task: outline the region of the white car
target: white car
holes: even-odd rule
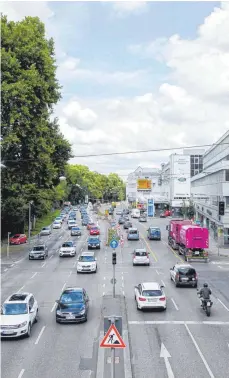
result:
[[[33,295],[33,294],[25,292],[26,293],[16,293],[7,298],[3,304],[1,310],[1,319],[0,323],[1,329],[1,337],[13,338],[23,336],[30,337],[32,325],[38,320],[38,305],[36,300]]]
[[[137,286],[135,286],[135,297],[137,308],[138,310],[147,309],[162,308],[160,309],[166,310],[166,298],[165,294],[163,290],[163,286],[156,282],[145,282],[147,283],[142,283]]]
[[[87,272],[92,272],[96,273],[97,269],[97,260],[95,257],[95,253],[93,252],[83,252],[79,258],[78,257],[77,269],[77,273],[82,272],[80,273]]]
[[[77,227],[78,225],[75,220],[69,220],[68,223],[68,227],[69,231],[72,227]]]
[[[53,226],[52,225],[53,229],[61,229],[62,225],[62,223],[58,221],[54,221]]]
[[[146,249],[135,249],[133,253],[133,266],[138,265],[145,265],[149,266],[150,265],[150,261],[148,251],[147,253]]]
[[[57,218],[56,216],[55,221],[58,221],[62,223],[63,222],[63,218],[60,216],[58,217]]]
[[[51,233],[51,227],[49,226],[45,227],[43,227],[40,233],[40,236],[46,235],[50,235]]]
[[[73,241],[68,241],[64,243],[63,243],[59,251],[59,255],[60,257],[67,256],[75,256],[76,254],[76,249],[74,244]]]

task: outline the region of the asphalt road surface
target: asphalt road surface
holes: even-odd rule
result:
[[[111,250],[105,246],[107,224],[104,220],[99,222],[101,229],[102,248],[96,252],[98,265],[97,274],[76,274],[76,258],[59,258],[57,251],[62,243],[71,237],[66,225],[60,230],[54,230],[50,238],[46,237],[49,248],[49,258],[45,261],[29,261],[26,251],[2,270],[2,301],[14,291],[28,291],[34,293],[39,305],[39,321],[32,329],[32,334],[29,339],[11,340],[2,340],[1,348],[2,358],[1,364],[2,378],[60,378],[64,377],[95,378],[111,378],[109,352],[99,347],[99,342],[103,335],[103,314],[121,313],[123,317],[123,337],[127,346],[124,351],[117,351],[116,378],[194,378],[229,378],[229,267],[228,260],[214,258],[208,264],[195,262],[200,286],[204,281],[208,282],[213,292],[212,316],[208,319],[201,309],[195,288],[176,288],[169,275],[169,270],[180,258],[167,245],[166,219],[154,219],[142,224],[135,220],[141,233],[141,241],[125,242],[124,247],[117,249],[116,284],[117,299],[112,298],[112,285],[110,281],[112,277]],[[79,324],[61,325],[55,323],[55,300],[59,298],[63,288],[72,285],[85,288],[89,294],[90,306],[87,323]],[[163,312],[159,311],[142,312],[137,310],[134,298],[134,285],[149,281],[156,281],[164,284],[167,298],[167,310]],[[132,249],[145,245],[150,253],[151,263],[149,267],[132,266]],[[147,241],[146,230],[151,223],[162,228],[162,241]],[[77,254],[87,249],[86,242],[88,232],[85,228],[82,236],[76,240]],[[8,262],[2,260],[3,267]],[[123,234],[126,239],[126,233],[123,229]]]

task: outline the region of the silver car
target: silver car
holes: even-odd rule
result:
[[[29,253],[29,260],[39,259],[43,259],[44,260],[47,256],[48,258],[48,249],[46,245],[45,244],[41,244],[33,247],[33,248]]]
[[[43,227],[40,233],[40,236],[46,235],[50,235],[51,233],[51,227],[49,226],[47,227]]]

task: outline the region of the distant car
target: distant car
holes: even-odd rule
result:
[[[96,227],[96,224],[95,223],[90,221],[87,226],[87,228],[89,231],[92,227]]]
[[[170,210],[166,210],[160,213],[160,218],[165,218],[169,216],[171,216],[171,211]]]
[[[146,249],[142,248],[143,249],[135,249],[133,253],[133,266],[138,265],[150,265],[150,261],[148,251],[147,253]]]
[[[150,226],[148,230],[147,231],[147,236],[149,240],[161,240],[161,231],[159,227]]]
[[[124,229],[128,229],[132,227],[132,223],[130,221],[126,221],[123,226]]]
[[[73,211],[76,211],[74,212],[78,211],[78,208],[77,207],[73,207]]]
[[[122,214],[122,210],[116,210],[116,215],[121,215]]]
[[[147,222],[147,217],[143,215],[142,214],[139,218],[139,222]]]
[[[75,220],[69,220],[68,223],[68,228],[70,231],[72,227],[77,227],[78,226]]]
[[[47,244],[41,244],[34,246],[30,252],[29,253],[29,260],[41,259],[45,260],[44,259],[48,257],[48,249],[46,245]]]
[[[139,232],[137,229],[138,228],[129,228],[128,231],[127,236],[127,240],[138,240],[140,239]]]
[[[59,216],[60,217],[56,217],[55,220],[56,221],[58,221],[62,223],[63,222],[63,218]]]
[[[94,236],[90,236],[92,237],[89,237],[87,242],[88,244],[88,250],[93,249],[100,249],[100,241],[99,237]]]
[[[17,234],[13,235],[12,237],[10,237],[9,241],[11,245],[17,245],[25,243],[27,243],[27,236],[24,234]]]
[[[85,322],[87,321],[87,317],[89,306],[89,298],[87,293],[85,289],[81,288],[73,287],[67,287],[62,293],[59,300],[57,300],[56,317],[56,323],[72,323]]]
[[[170,277],[173,282],[174,282],[176,287],[181,286],[192,286],[196,288],[198,284],[198,280],[196,270],[189,264],[177,264],[172,268],[170,270]]]
[[[84,272],[92,272],[96,273],[97,269],[97,260],[94,252],[82,252],[81,255],[78,260],[77,267],[77,273]]]
[[[120,217],[118,221],[119,224],[124,224],[125,223],[125,219],[121,217]]]
[[[43,227],[40,233],[40,236],[46,235],[50,235],[51,233],[51,227],[49,226],[45,227]]]
[[[89,221],[90,220],[84,219],[83,219],[81,223],[83,227],[84,226],[87,226]]]
[[[58,221],[54,221],[53,225],[52,226],[53,229],[61,229],[62,225],[62,223]]]
[[[6,299],[2,306],[0,321],[1,335],[2,338],[12,338],[25,336],[30,338],[32,325],[37,322],[38,318],[38,304],[33,294],[29,293],[14,293]]]
[[[124,215],[123,217],[125,221],[125,222],[130,220],[128,215]]]
[[[65,241],[67,242],[63,243],[59,251],[59,257],[68,256],[72,256],[70,257],[76,256],[76,248],[73,241]]]
[[[160,308],[164,310],[166,310],[166,298],[165,294],[163,290],[163,286],[156,282],[148,282],[146,283],[142,283],[137,286],[135,286],[135,297],[137,308],[138,310],[149,309]]]
[[[74,225],[71,229],[71,236],[81,236],[81,229],[79,227],[75,226]]]
[[[99,227],[95,226],[97,227],[91,227],[90,230],[90,235],[100,235],[100,231]]]

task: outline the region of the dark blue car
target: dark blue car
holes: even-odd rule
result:
[[[99,237],[98,237],[92,236],[94,237],[89,237],[87,243],[88,241],[88,250],[93,249],[100,249],[100,241]]]
[[[56,315],[56,323],[72,323],[85,322],[87,321],[87,317],[89,305],[89,298],[84,288],[74,288],[66,288],[62,293],[60,299],[55,302],[57,302]]]
[[[149,240],[161,240],[161,231],[159,227],[149,227],[148,231],[147,236]]]

